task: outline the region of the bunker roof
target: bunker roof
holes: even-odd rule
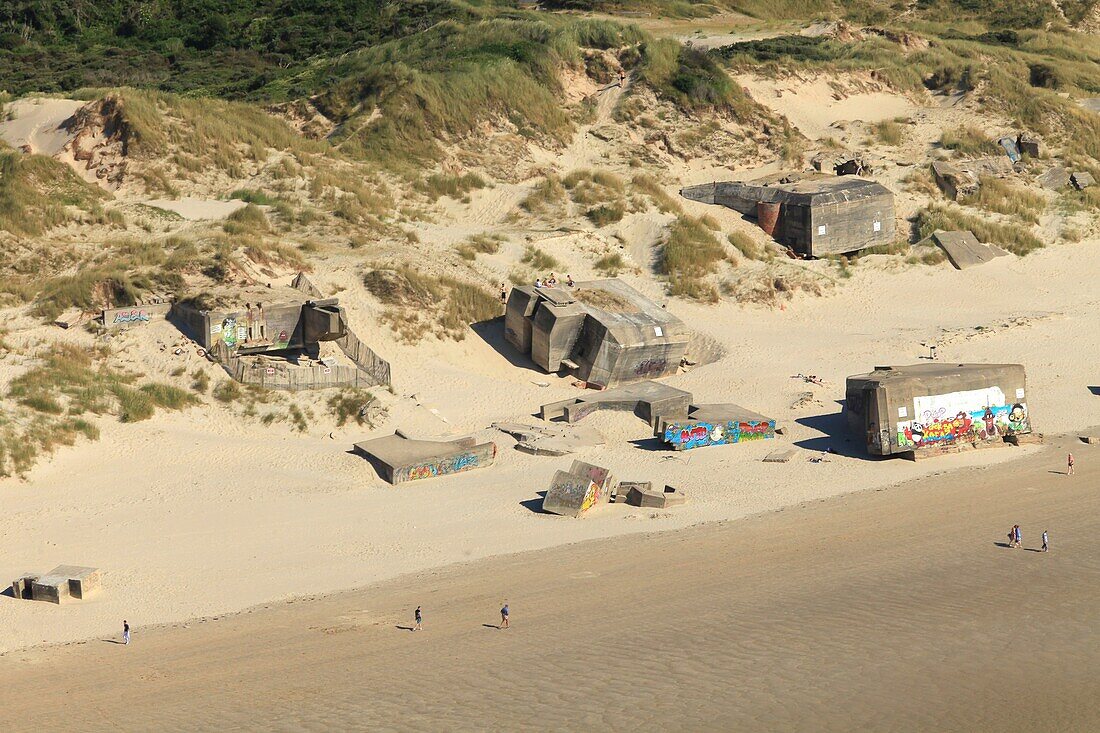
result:
[[[268,306],[303,304],[320,300],[300,290],[287,286],[268,286],[257,284],[246,284],[234,286],[218,286],[187,295],[179,300],[180,305],[202,311],[233,310],[243,309],[246,303]]]
[[[884,195],[893,196],[889,189],[874,181],[853,175],[829,176],[807,178],[789,183],[780,183],[769,185],[746,184],[760,189],[757,199],[763,202],[809,205],[818,205],[839,204],[864,200]]]
[[[624,336],[635,333],[640,328],[650,332],[653,327],[659,327],[665,336],[687,335],[687,328],[680,319],[621,280],[612,279],[578,282],[570,295],[591,317],[599,322],[615,336]],[[629,342],[634,339],[620,338],[620,342]]]
[[[890,386],[899,386],[909,383],[924,383],[955,380],[964,381],[983,377],[994,378],[1010,373],[1022,375],[1025,368],[1019,364],[982,364],[978,363],[960,364],[931,362],[904,366],[878,366],[870,373],[849,377],[849,380],[870,382]]]

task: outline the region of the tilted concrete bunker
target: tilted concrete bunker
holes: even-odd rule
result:
[[[572,289],[519,286],[512,289],[505,314],[505,336],[509,342],[547,372],[567,372],[591,384],[607,387],[623,383],[675,374],[688,347],[691,334],[683,322],[621,280],[608,279],[578,283]]]
[[[833,177],[812,177],[788,183],[738,182],[719,182],[688,187],[681,190],[681,195],[691,200],[726,206],[757,220],[758,224],[779,243],[790,247],[798,254],[809,257],[842,254],[893,242],[895,234],[894,194],[879,183],[855,175]]]
[[[917,456],[1016,441],[1018,436],[1031,434],[1032,428],[1027,402],[1025,370],[1021,364],[950,364],[928,363],[908,366],[880,366],[867,374],[852,376],[847,379],[845,409],[848,425],[873,455],[912,453]]]

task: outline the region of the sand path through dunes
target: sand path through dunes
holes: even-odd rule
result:
[[[100,641],[16,652],[0,657],[0,685],[11,710],[36,710],[33,719],[14,716],[8,726],[61,727],[76,710],[97,712],[81,719],[84,730],[563,730],[632,729],[836,731],[865,730],[1095,730],[1100,723],[1100,651],[1095,630],[1100,617],[1100,491],[1100,461],[1081,460],[1073,479],[1059,473],[1070,442],[1063,439],[1014,463],[947,473],[883,491],[848,495],[737,521],[668,533],[604,540],[451,567],[324,598],[272,605],[252,612],[169,628],[139,629],[130,648]],[[1026,550],[1012,550],[998,545],[1011,523],[1022,524]],[[496,609],[507,598],[513,609],[513,629],[498,631]],[[425,606],[425,632],[404,631],[417,603]],[[42,690],[65,690],[65,705],[40,706]],[[1053,552],[1034,552],[1043,528],[1051,531]]]

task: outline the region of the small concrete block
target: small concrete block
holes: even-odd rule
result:
[[[764,462],[775,463],[785,463],[790,461],[796,451],[792,448],[785,448],[772,451],[763,459]]]
[[[1082,442],[1088,444],[1100,444],[1100,436],[1087,435],[1079,436],[1079,437]]]

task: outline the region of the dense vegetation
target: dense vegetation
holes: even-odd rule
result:
[[[0,77],[10,93],[69,91],[80,87],[125,85],[234,97],[255,96],[266,85],[305,67],[314,57],[338,55],[358,47],[418,32],[446,18],[468,18],[478,11],[474,4],[444,0],[234,0],[10,0],[0,4]]]

